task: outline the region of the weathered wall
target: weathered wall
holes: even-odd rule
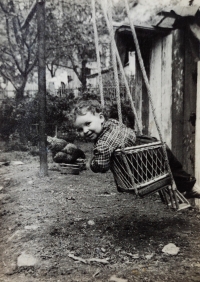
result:
[[[184,30],[174,30],[172,33],[173,38],[172,51],[172,94],[173,92],[172,102],[172,149],[176,157],[183,163],[183,149],[182,151],[183,143],[183,116],[184,82]]]
[[[197,41],[192,35],[190,31],[186,29],[182,30],[175,30],[169,35],[163,38],[156,39],[153,43],[150,64],[150,83],[152,92],[152,96],[156,115],[160,126],[164,141],[171,147],[174,154],[181,162],[185,170],[194,175],[195,145],[195,127],[190,120],[190,116],[196,112],[196,99],[197,87],[196,83],[197,75],[198,46],[199,46]],[[150,110],[149,121],[149,133],[154,136],[158,137],[158,135],[152,115]]]
[[[185,30],[184,37],[185,35],[185,65],[184,72],[185,70],[184,89],[184,100],[183,109],[184,113],[183,140],[183,151],[184,153],[183,164],[187,171],[194,174],[195,156],[195,127],[194,122],[191,118],[196,112],[196,106],[197,84],[197,63],[199,55],[199,44],[198,39],[194,38],[190,30]]]
[[[171,117],[172,115],[171,111],[172,97],[172,51],[172,35],[166,35],[168,36],[158,38],[155,40],[153,42],[150,61],[150,84],[152,96],[153,104],[155,110],[155,114],[162,134],[163,139],[169,147],[171,147],[172,139],[172,121]],[[150,106],[149,117],[149,134],[158,138],[159,138],[158,130],[157,130],[153,116],[151,107]]]

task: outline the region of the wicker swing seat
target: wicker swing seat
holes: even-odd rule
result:
[[[163,149],[163,144],[159,141],[143,145],[134,146],[116,150],[112,162],[112,170],[117,187],[118,191],[132,193],[140,197],[144,197],[159,191],[160,196],[164,203],[178,210],[180,210],[191,206],[181,193],[176,189],[172,189],[172,180],[169,172],[167,166],[167,161],[164,154]]]
[[[137,194],[140,196],[144,196],[156,191],[163,187],[171,184],[171,180],[169,172],[167,171],[167,167],[163,152],[162,143],[160,142],[156,142],[145,145],[140,145],[132,147],[125,148],[124,150],[119,149],[115,151],[113,162],[113,172],[116,183],[119,188],[125,192],[132,192]]]

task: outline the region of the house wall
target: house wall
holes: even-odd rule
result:
[[[190,121],[190,117],[196,112],[197,74],[197,69],[198,51],[199,45],[197,40],[192,35],[188,28],[173,30],[170,35],[153,40],[150,62],[150,83],[152,94],[152,98],[155,109],[155,113],[162,133],[163,139],[172,150],[177,159],[182,163],[185,170],[194,175],[195,155],[195,125]],[[153,117],[151,109],[149,112],[149,134],[150,134],[159,138]]]

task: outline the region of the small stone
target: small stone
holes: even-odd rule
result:
[[[153,252],[152,254],[146,255],[145,257],[146,259],[150,259],[154,256]]]
[[[168,243],[170,244],[165,245],[163,249],[162,248],[162,252],[172,255],[174,255],[178,254],[178,253],[180,249],[179,247],[176,247],[176,245],[172,243]]]
[[[24,163],[20,161],[11,161],[11,165],[16,165],[14,166],[20,165],[24,165]]]
[[[36,230],[40,227],[37,225],[28,225],[30,226],[25,226],[25,229],[28,230]]]
[[[27,266],[35,266],[38,261],[36,258],[29,254],[27,254],[23,252],[17,259],[17,265],[18,267]]]
[[[27,182],[29,183],[27,184],[32,185],[33,183],[33,181],[31,180]]]
[[[10,231],[14,230],[16,227],[17,226],[9,226],[8,229]]]
[[[4,187],[2,186],[0,186],[0,191],[3,190]]]
[[[128,280],[127,279],[123,279],[119,278],[115,275],[114,275],[110,277],[109,281],[118,282],[128,282]]]
[[[88,225],[92,226],[96,224],[95,223],[93,220],[89,220],[88,223]]]

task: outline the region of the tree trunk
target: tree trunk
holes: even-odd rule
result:
[[[15,93],[16,93],[15,98],[17,103],[19,103],[22,99],[23,101],[24,95],[24,89],[20,88],[18,89],[17,89]]]
[[[40,164],[40,175],[41,177],[48,176],[47,155],[46,144],[47,146],[46,127],[46,74],[45,51],[45,1],[38,1],[37,6],[37,17],[38,39],[38,86],[39,110],[39,142]]]
[[[15,98],[17,103],[19,103],[22,99],[23,101],[24,95],[24,90],[26,85],[27,79],[27,77],[25,77],[24,76],[23,81],[20,87],[16,89],[16,94]]]
[[[82,60],[81,76],[82,88],[83,93],[86,89],[87,84],[86,75],[86,68],[87,60]]]

